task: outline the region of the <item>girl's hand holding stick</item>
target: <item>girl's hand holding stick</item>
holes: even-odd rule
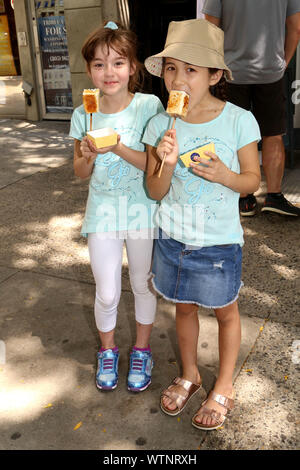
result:
[[[163,167],[165,162],[166,156],[167,155],[166,152],[163,154],[163,158],[159,169],[158,178],[160,178]],[[173,122],[171,129],[172,131],[175,127],[176,117],[174,117]]]

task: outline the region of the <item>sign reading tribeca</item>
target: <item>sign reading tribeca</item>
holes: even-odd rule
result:
[[[68,51],[65,21],[64,16],[52,16],[50,17],[39,17],[38,22],[39,38],[41,53],[45,99],[47,112],[56,112],[71,113],[73,108],[72,101],[71,83]]]

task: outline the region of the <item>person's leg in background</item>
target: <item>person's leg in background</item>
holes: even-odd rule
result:
[[[284,86],[284,77],[275,83],[242,85],[228,83],[228,100],[235,104],[253,112],[254,115],[259,125],[262,137],[262,164],[267,186],[267,195],[262,208],[262,212],[275,212],[283,215],[300,216],[300,209],[288,202],[281,191],[282,180],[284,175],[285,159],[285,150],[282,137],[286,132],[286,100]],[[251,216],[255,215],[257,206],[256,197],[252,194],[241,194],[239,202],[240,212],[241,216]]]
[[[287,126],[285,86],[285,77],[276,82],[268,84],[255,85],[253,89],[253,112],[259,124],[262,137],[262,162],[267,188],[267,194],[262,208],[262,212],[274,212],[283,215],[296,216],[300,216],[300,208],[295,207],[286,199],[282,193],[282,182],[284,174],[285,164],[285,150],[283,140],[283,136],[286,132]]]
[[[267,185],[267,193],[281,193],[281,186],[284,172],[285,158],[285,152],[282,135],[276,135],[272,136],[262,137],[262,163]]]

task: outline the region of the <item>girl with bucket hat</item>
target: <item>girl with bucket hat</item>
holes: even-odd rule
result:
[[[150,73],[163,78],[168,91],[177,90],[186,92],[189,96],[189,105],[186,117],[176,119],[175,129],[170,129],[172,120],[168,113],[160,113],[150,120],[143,138],[148,154],[147,185],[151,197],[160,201],[158,217],[159,225],[159,236],[155,243],[152,272],[154,287],[164,298],[176,303],[176,328],[182,364],[182,376],[175,378],[161,396],[161,408],[167,415],[176,416],[182,411],[193,395],[203,393],[202,381],[197,364],[197,348],[199,332],[198,306],[214,309],[219,328],[219,372],[215,385],[192,419],[192,424],[199,429],[209,430],[216,429],[224,424],[225,416],[234,405],[233,374],[240,346],[240,321],[237,301],[241,284],[241,270],[243,233],[239,218],[239,193],[257,191],[260,181],[260,173],[257,144],[260,139],[259,128],[253,114],[217,97],[218,84],[226,77],[231,77],[231,73],[224,61],[222,30],[205,20],[196,19],[170,23],[164,51],[146,59],[145,66]],[[161,161],[165,156],[165,162],[159,178],[159,171]],[[203,153],[204,148],[212,150]]]

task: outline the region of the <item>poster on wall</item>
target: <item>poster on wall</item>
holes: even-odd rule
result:
[[[48,17],[42,17],[38,18],[38,26],[42,65],[44,89],[46,105],[46,111],[50,113],[71,113],[73,108],[72,99],[69,60],[65,23],[64,16],[50,16]]]
[[[0,76],[13,76],[17,75],[11,45],[9,29],[7,17],[6,15],[0,15]]]

